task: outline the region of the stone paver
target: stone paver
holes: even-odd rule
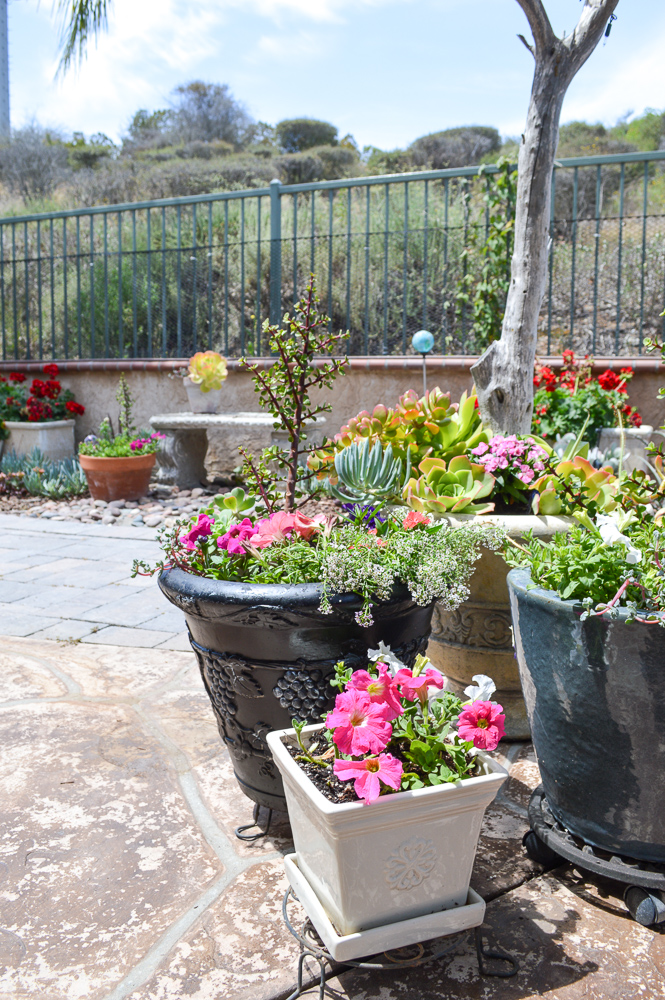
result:
[[[3,538],[0,561],[0,1000],[264,1000],[281,1000],[294,988],[297,947],[280,920],[281,900],[286,886],[281,855],[292,848],[287,818],[276,814],[268,836],[252,845],[236,840],[234,828],[250,821],[252,806],[235,783],[231,761],[221,741],[180,616],[161,596],[154,580],[129,578],[132,556],[154,559],[158,551],[152,530],[0,516]],[[521,973],[512,980],[480,979],[470,938],[459,943],[450,958],[421,969],[387,973],[343,971],[328,981],[328,994],[346,1000],[529,1000],[593,1000],[665,997],[665,934],[638,926],[628,918],[615,886],[588,880],[567,866],[545,874],[521,848],[529,796],[540,776],[530,745],[505,745],[501,757],[512,773],[484,820],[471,884],[488,900],[485,931],[491,942],[517,956]],[[17,575],[33,571],[29,582]],[[319,995],[314,985],[304,996]],[[294,903],[296,921],[304,916]]]
[[[159,590],[155,577],[131,577],[132,562],[136,557],[153,563],[161,556],[155,529],[23,518],[13,515],[0,515],[0,528],[3,540],[0,546],[0,634],[101,644],[184,650],[189,648],[184,615],[168,603]]]

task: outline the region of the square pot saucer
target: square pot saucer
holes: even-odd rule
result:
[[[311,886],[299,868],[296,853],[284,856],[286,872],[289,882],[332,958],[340,963],[378,954],[384,951],[455,934],[482,925],[486,903],[472,888],[468,890],[467,904],[342,936],[336,930]]]

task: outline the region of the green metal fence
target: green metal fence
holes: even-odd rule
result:
[[[261,325],[266,316],[276,322],[301,293],[311,272],[315,273],[323,308],[331,315],[331,326],[351,330],[350,354],[407,354],[412,333],[424,327],[435,335],[437,353],[475,354],[482,346],[472,334],[466,309],[459,307],[458,290],[479,272],[489,217],[483,197],[496,167],[472,167],[286,186],[275,180],[267,188],[0,219],[0,315],[3,360],[54,358],[141,358],[184,357],[200,349],[215,348],[230,357],[266,353]],[[551,354],[565,347],[601,355],[641,354],[645,338],[664,331],[661,313],[665,304],[665,151],[559,160],[554,171],[549,279],[540,322],[539,352]]]

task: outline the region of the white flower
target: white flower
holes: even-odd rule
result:
[[[367,653],[369,662],[375,662],[380,661],[388,665],[394,674],[397,670],[405,668],[407,666],[393,654],[389,645],[385,645],[383,641],[379,641],[379,649],[368,649]]]
[[[636,564],[641,562],[642,556],[641,550],[633,546],[629,538],[621,532],[619,519],[621,515],[617,511],[608,515],[598,514],[595,520],[596,526],[605,545],[612,545],[618,542],[623,543],[626,547],[627,552],[626,561],[630,564]]]
[[[491,701],[491,695],[496,691],[496,686],[492,678],[486,675],[473,675],[473,680],[476,686],[469,686],[463,691],[471,701]]]

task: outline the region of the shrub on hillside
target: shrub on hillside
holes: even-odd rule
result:
[[[415,166],[433,169],[453,168],[479,164],[484,157],[499,150],[501,146],[501,140],[498,130],[492,127],[472,126],[468,127],[453,128],[423,136],[415,141],[408,149]]]
[[[286,153],[297,153],[320,146],[336,145],[338,141],[338,129],[330,123],[323,121],[307,118],[280,121],[275,128],[276,137],[280,148]]]
[[[60,136],[33,123],[20,129],[14,130],[10,142],[0,149],[0,175],[3,182],[12,193],[18,194],[27,202],[50,196],[56,188],[68,175],[68,153]]]

